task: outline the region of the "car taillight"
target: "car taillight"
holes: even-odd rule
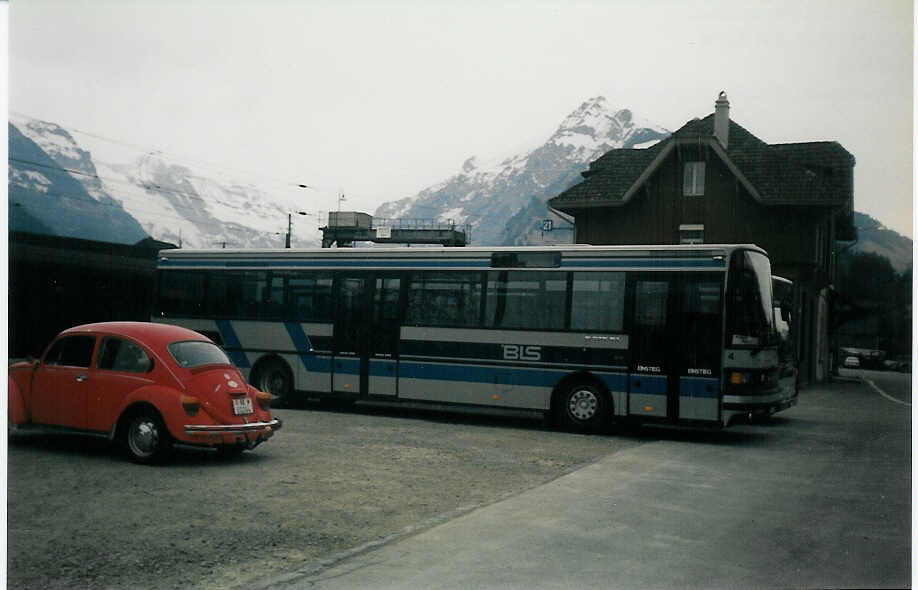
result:
[[[271,395],[267,393],[260,391],[256,393],[256,399],[260,407],[264,410],[270,409]]]
[[[188,415],[192,416],[196,415],[200,408],[200,402],[197,398],[192,396],[182,395],[180,399],[182,406],[184,410]]]

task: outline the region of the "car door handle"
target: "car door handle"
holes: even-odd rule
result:
[[[75,380],[80,383],[84,382],[87,380],[87,376],[81,374],[76,377]]]

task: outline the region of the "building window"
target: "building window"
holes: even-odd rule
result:
[[[685,162],[684,171],[683,196],[700,196],[704,195],[705,166],[705,162]]]
[[[679,227],[679,232],[680,244],[704,244],[704,225],[700,224],[681,224]]]

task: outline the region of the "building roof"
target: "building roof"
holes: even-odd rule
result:
[[[690,121],[668,138],[647,149],[618,149],[608,152],[590,164],[590,169],[583,173],[585,180],[548,201],[551,207],[558,209],[621,205],[627,202],[678,145],[693,144],[709,145],[733,172],[754,198],[767,205],[844,205],[851,202],[853,195],[851,170],[856,159],[837,142],[827,141],[781,144],[767,144],[733,121],[729,122],[728,148],[724,149],[714,135],[714,113],[704,118]]]

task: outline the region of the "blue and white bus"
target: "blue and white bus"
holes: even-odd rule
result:
[[[778,341],[772,297],[771,267],[766,253],[754,245],[688,245],[684,246],[590,246],[498,248],[364,248],[296,250],[165,250],[160,253],[154,321],[183,325],[215,339],[255,386],[286,401],[298,397],[430,402],[550,412],[562,425],[577,431],[599,431],[613,418],[725,427],[738,417],[777,411],[784,400],[778,382]]]

